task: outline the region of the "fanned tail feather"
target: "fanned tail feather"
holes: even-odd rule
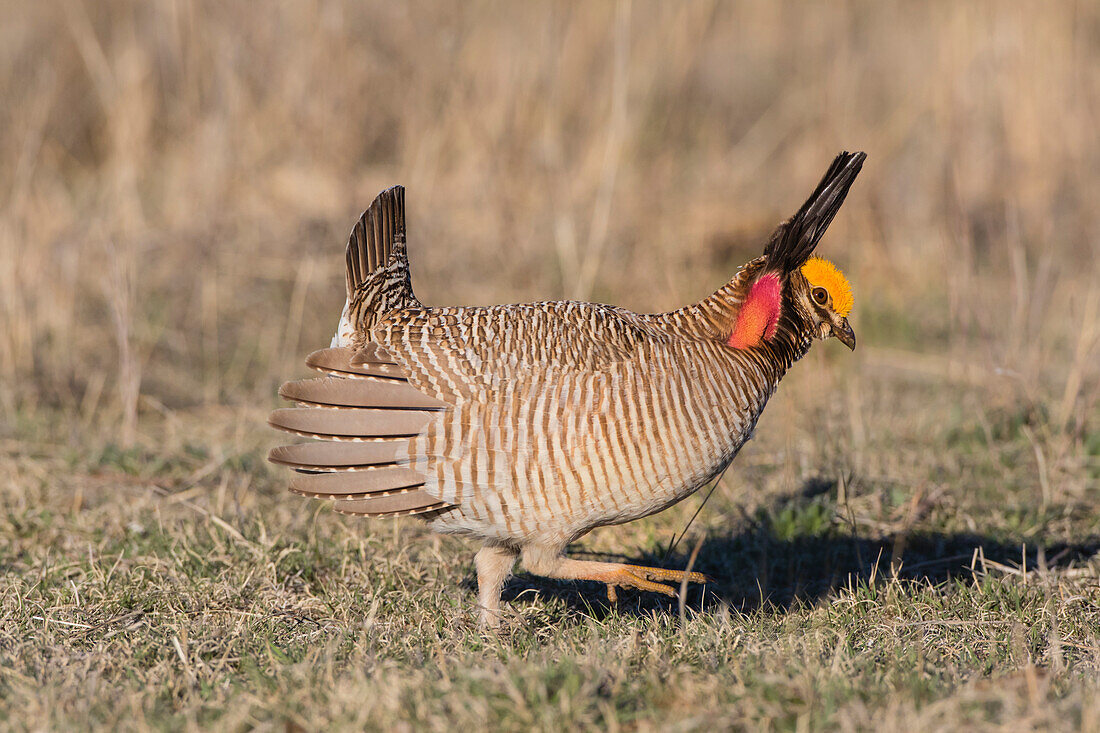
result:
[[[393,186],[379,194],[353,227],[346,249],[346,268],[347,290],[349,297],[377,270],[388,263],[393,255],[404,257],[406,234],[404,194],[404,186]]]
[[[332,346],[349,346],[356,334],[369,331],[381,318],[394,311],[421,305],[413,293],[407,255],[404,195],[405,189],[401,186],[395,186],[380,193],[354,226],[346,248],[346,277],[347,299]]]

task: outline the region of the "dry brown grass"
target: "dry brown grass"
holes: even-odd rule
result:
[[[243,725],[386,725],[406,718],[439,729],[451,721],[512,727],[598,726],[1013,727],[1096,729],[1100,618],[1095,552],[1100,545],[1100,225],[1094,195],[1100,188],[1100,11],[1094,4],[892,3],[359,4],[350,2],[254,4],[68,0],[60,3],[6,2],[0,36],[0,651],[0,715],[9,727]],[[305,351],[328,342],[342,299],[342,244],[355,217],[385,185],[407,185],[416,292],[429,303],[482,303],[578,296],[658,311],[707,294],[757,251],[770,228],[799,204],[840,148],[867,150],[870,161],[822,247],[855,283],[857,353],[819,346],[790,376],[687,543],[705,533],[700,567],[721,580],[677,628],[677,610],[637,597],[610,613],[592,592],[523,578],[511,586],[516,628],[503,640],[482,640],[469,625],[470,547],[424,536],[416,523],[349,522],[281,494],[282,477],[264,467],[264,415]],[[590,550],[655,555],[695,509],[690,501],[658,518],[593,535]]]

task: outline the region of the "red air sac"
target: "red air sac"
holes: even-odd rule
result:
[[[770,274],[762,277],[753,285],[741,308],[734,328],[727,343],[732,348],[741,349],[759,346],[763,340],[773,338],[780,317],[782,290],[778,275]]]

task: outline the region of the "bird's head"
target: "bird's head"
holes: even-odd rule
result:
[[[816,328],[816,336],[821,339],[835,337],[850,349],[855,350],[856,338],[848,319],[854,303],[851,287],[846,277],[833,263],[820,257],[815,256],[808,259],[797,272],[789,277],[789,290],[792,306],[801,311],[806,320]]]
[[[751,348],[774,338],[784,308],[790,308],[818,339],[835,337],[851,349],[855,348],[856,338],[848,318],[854,303],[851,286],[841,271],[829,261],[812,254],[814,249],[840,207],[866,156],[863,152],[839,154],[814,192],[796,214],[779,226],[771,237],[759,266],[755,268],[728,342],[732,348]]]

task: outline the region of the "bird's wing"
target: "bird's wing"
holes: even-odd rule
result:
[[[448,406],[410,385],[402,368],[376,348],[358,351],[346,347],[321,350],[307,357],[307,364],[327,376],[289,382],[280,388],[280,395],[299,406],[275,410],[268,421],[273,427],[316,440],[272,449],[268,460],[297,470],[289,490],[302,495],[334,500],[337,512],[375,516],[396,516],[444,511],[447,504],[425,489],[426,478],[410,462],[410,443]]]
[[[269,459],[300,471],[290,490],[308,496],[335,499],[337,511],[375,516],[440,512],[472,498],[506,496],[515,470],[523,471],[531,442],[509,434],[519,423],[542,424],[540,398],[568,381],[586,380],[603,395],[612,391],[624,366],[637,357],[640,344],[652,335],[632,320],[630,313],[611,307],[568,302],[483,308],[409,309],[383,320],[363,346],[324,349],[309,356],[307,364],[327,375],[323,378],[288,382],[279,393],[299,406],[273,411],[270,425],[316,441],[273,449]]]
[[[557,429],[560,414],[544,415],[557,400],[545,401],[550,393],[566,384],[585,382],[602,394],[612,393],[622,371],[636,359],[646,341],[655,338],[630,313],[614,307],[579,303],[545,303],[479,308],[411,309],[381,324],[372,334],[387,352],[404,367],[410,383],[428,395],[448,405],[448,411],[435,416],[411,446],[415,467],[427,476],[425,488],[447,503],[460,504],[472,497],[508,496],[511,484],[532,468],[527,458],[540,431]]]

